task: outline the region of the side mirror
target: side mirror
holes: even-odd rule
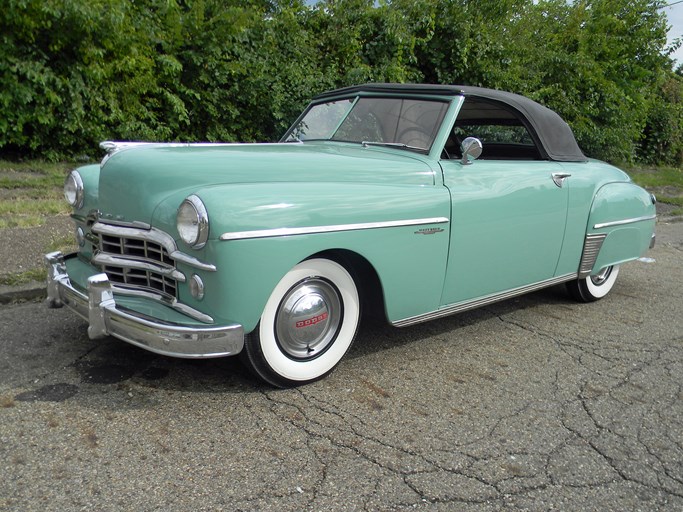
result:
[[[462,157],[461,164],[464,165],[469,165],[481,155],[483,148],[481,141],[477,138],[473,137],[467,137],[462,141],[461,146]]]

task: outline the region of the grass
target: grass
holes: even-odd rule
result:
[[[16,163],[0,160],[0,228],[15,227],[29,227],[40,225],[45,217],[61,214],[69,214],[69,208],[62,196],[62,192],[64,180],[73,165],[65,163],[50,163],[38,161],[33,161]]]
[[[45,282],[47,275],[47,270],[41,266],[13,274],[0,275],[0,285],[11,286],[17,286],[32,282]],[[53,239],[48,246],[43,248],[43,252],[47,252],[60,251],[64,253],[68,253],[76,249],[76,245],[74,237],[70,235]],[[3,226],[0,221],[0,231]]]
[[[43,223],[44,217],[37,215],[25,215],[17,216],[13,215],[11,216],[0,216],[0,229],[5,228],[28,228],[38,226]]]
[[[0,160],[0,230],[10,228],[30,228],[42,225],[48,217],[70,213],[70,209],[63,197],[63,185],[65,178],[74,165],[67,163],[49,163],[40,161],[12,162]],[[0,276],[0,285],[16,286],[34,281],[45,281],[46,270],[40,267],[8,275]],[[45,252],[57,250],[72,250],[74,245],[73,237],[63,237],[51,241]]]
[[[650,168],[634,167],[628,169],[628,173],[635,182],[655,194],[659,202],[672,205],[679,207],[669,212],[673,215],[683,215],[683,168],[665,167]]]
[[[38,281],[45,281],[47,274],[47,270],[41,267],[14,274],[4,275],[6,276],[0,276],[0,285],[15,286]]]
[[[678,192],[683,192],[683,169],[670,167],[648,168],[643,168],[635,167],[628,170],[630,177],[640,185],[646,187],[673,187],[681,190]]]
[[[63,197],[54,193],[52,198],[31,198],[29,197],[5,199],[0,201],[0,216],[20,215],[54,215],[62,213],[69,213],[70,209]]]

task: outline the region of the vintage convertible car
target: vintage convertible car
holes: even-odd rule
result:
[[[91,339],[110,335],[159,354],[193,359],[240,354],[256,374],[275,386],[297,385],[322,378],[337,365],[354,341],[363,305],[376,305],[397,328],[433,319],[564,282],[575,299],[588,302],[604,297],[614,285],[621,263],[640,257],[654,243],[655,199],[617,168],[585,157],[568,126],[556,113],[524,97],[510,93],[465,86],[370,84],[331,91],[316,97],[277,144],[212,144],[102,143],[108,153],[100,164],[72,170],[65,183],[65,197],[72,206],[79,249],[75,254],[48,253],[48,305],[66,305],[88,320]]]

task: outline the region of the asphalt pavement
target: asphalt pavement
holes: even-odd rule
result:
[[[329,378],[297,389],[275,390],[258,382],[233,358],[189,362],[155,355],[110,338],[97,342],[88,340],[85,322],[66,310],[48,310],[38,301],[0,305],[0,511],[133,510],[137,511],[272,510],[280,512],[305,510],[566,511],[683,511],[683,222],[658,222],[656,247],[648,254],[649,261],[624,264],[611,295],[593,304],[575,304],[560,286],[426,324],[398,329],[379,323],[365,323],[349,355]]]

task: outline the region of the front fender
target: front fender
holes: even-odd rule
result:
[[[602,186],[597,193],[593,202],[587,228],[587,235],[602,235],[606,236],[590,273],[594,273],[607,266],[619,264],[639,258],[649,249],[656,222],[656,214],[653,196],[640,187],[630,182],[624,183],[612,183]]]
[[[247,333],[256,326],[269,295],[282,277],[299,262],[317,253],[332,250],[350,251],[364,257],[376,270],[384,292],[386,309],[390,320],[412,316],[438,307],[447,259],[450,209],[448,191],[440,187],[402,186],[335,183],[262,183],[215,186],[193,191],[205,203],[210,221],[210,241],[201,251],[193,251],[200,260],[216,265],[217,271],[201,276],[206,284],[205,297],[200,305],[181,287],[181,300],[215,317],[241,323]]]

